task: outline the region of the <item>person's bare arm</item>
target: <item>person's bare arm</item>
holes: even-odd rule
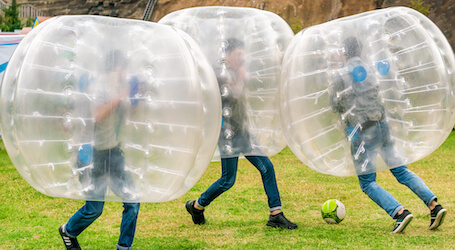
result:
[[[129,88],[125,88],[120,94],[108,102],[96,108],[94,111],[95,122],[98,122],[103,120],[115,110],[120,104],[122,100],[122,98],[127,96],[128,94]]]

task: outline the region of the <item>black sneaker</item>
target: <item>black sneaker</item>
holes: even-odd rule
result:
[[[65,245],[67,250],[81,250],[80,246],[76,238],[70,237],[68,236],[64,230],[64,229],[63,225],[59,227],[59,232],[63,240],[64,244]]]
[[[200,225],[205,224],[206,220],[203,213],[205,211],[203,210],[199,210],[195,208],[194,209],[195,200],[191,200],[193,201],[187,201],[185,205],[187,211],[191,214],[194,224],[198,224]]]
[[[442,206],[438,204],[432,211],[431,209],[431,222],[429,228],[431,230],[433,230],[439,227],[443,222],[445,216],[447,212],[447,210],[442,207]]]
[[[297,228],[297,224],[291,222],[284,216],[283,212],[281,212],[278,214],[269,216],[269,219],[266,225],[272,227],[278,227],[288,229],[295,229]]]
[[[391,233],[399,233],[404,232],[404,231],[407,226],[411,221],[413,217],[413,216],[409,211],[405,209],[401,215],[397,216],[396,222],[394,227]]]

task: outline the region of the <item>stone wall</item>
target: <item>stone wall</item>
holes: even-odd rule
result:
[[[434,21],[443,32],[449,40],[453,48],[455,48],[455,0],[336,0],[219,0],[158,0],[150,21],[157,21],[165,15],[171,12],[185,8],[200,6],[237,6],[258,8],[276,13],[288,22],[294,31],[341,17],[351,15],[370,10],[394,6],[410,6],[418,7],[420,2],[421,7],[428,7],[429,11],[427,16]],[[142,0],[35,0],[17,0],[18,3],[35,5],[34,6],[50,16],[58,15],[85,14],[103,15],[138,19],[142,19],[147,1]]]
[[[45,13],[49,16],[62,15],[75,15],[88,14],[109,16],[122,17],[141,19],[144,11],[145,7],[147,1],[143,0],[44,0],[17,0],[17,3],[24,4],[31,4]],[[11,3],[11,0],[6,1]]]

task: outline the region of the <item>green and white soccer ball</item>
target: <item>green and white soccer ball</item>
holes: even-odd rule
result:
[[[332,224],[336,224],[341,222],[344,218],[346,214],[346,212],[344,204],[340,202],[341,201],[334,199],[330,199],[332,200],[327,200],[323,205],[321,211],[322,217],[327,223]]]

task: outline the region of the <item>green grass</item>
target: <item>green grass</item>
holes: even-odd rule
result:
[[[450,249],[455,245],[455,224],[453,215],[455,210],[455,135],[454,132],[439,149],[428,157],[409,166],[414,172],[420,176],[438,197],[440,201],[449,212],[441,229],[434,231],[427,230],[430,221],[428,209],[411,191],[398,183],[388,171],[378,173],[378,183],[387,189],[407,208],[414,214],[414,219],[404,234],[396,235],[389,234],[394,222],[388,215],[361,192],[356,177],[336,177],[320,174],[305,166],[287,148],[279,154],[271,158],[275,166],[284,212],[287,217],[300,225],[297,230],[272,229],[265,226],[268,218],[267,202],[258,171],[245,160],[240,160],[238,175],[236,185],[213,202],[206,210],[207,224],[202,226],[194,225],[184,207],[185,201],[196,198],[214,181],[219,177],[220,169],[219,163],[212,163],[195,187],[182,197],[173,201],[157,204],[143,203],[141,207],[134,244],[134,249],[317,249],[322,248],[339,249]],[[83,205],[83,201],[49,197],[39,193],[26,183],[12,165],[3,147],[0,152],[0,249],[64,249],[57,230],[77,209]],[[107,203],[103,215],[78,237],[79,241],[84,249],[114,249],[118,238],[122,207],[122,203]],[[340,199],[345,205],[347,210],[347,216],[341,224],[335,225],[326,224],[321,218],[320,209],[323,203],[330,198]]]

